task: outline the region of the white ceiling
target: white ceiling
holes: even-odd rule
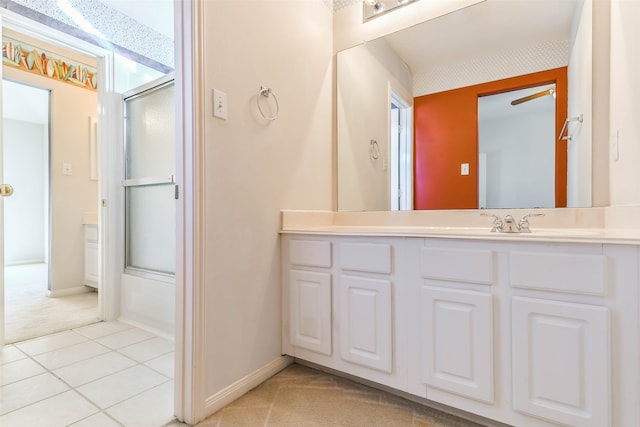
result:
[[[410,68],[414,75],[421,74],[426,70],[435,66],[459,61],[465,58],[482,56],[530,45],[535,42],[562,39],[570,40],[572,20],[576,9],[583,0],[487,0],[466,8],[389,35],[384,38]]]
[[[119,11],[144,25],[149,27],[168,37],[173,40],[174,38],[174,22],[173,18],[174,12],[174,0],[98,0],[102,3],[114,9]]]

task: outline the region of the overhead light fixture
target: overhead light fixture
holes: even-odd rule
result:
[[[374,14],[378,14],[384,10],[384,7],[380,0],[362,0],[366,8],[367,6],[372,9]]]
[[[404,6],[418,0],[363,0],[363,23],[373,18],[389,12],[397,8]]]

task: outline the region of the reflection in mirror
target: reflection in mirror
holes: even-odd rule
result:
[[[591,118],[591,75],[582,71],[591,67],[591,5],[581,0],[570,0],[559,2],[486,0],[486,1],[337,53],[337,109],[338,211],[371,211],[405,209],[456,209],[490,207],[533,207],[590,206],[590,165],[583,161],[591,149],[590,125],[574,129],[575,137],[568,143],[557,138],[566,117],[584,114],[586,125]],[[479,143],[478,100],[500,92],[529,89],[540,92],[549,84],[557,84],[556,118],[542,145],[554,148],[553,161],[549,162],[548,151],[543,164],[537,162],[532,154],[511,162],[514,167],[497,166],[480,151]],[[536,180],[554,186],[553,195],[538,199],[523,192],[517,197],[495,201],[492,193],[496,185],[532,179],[523,175],[524,165],[543,173]],[[451,97],[447,102],[454,106],[455,115],[445,117],[422,107],[429,99],[454,96],[458,89],[487,85],[473,96],[471,105]],[[447,135],[435,134],[424,140],[425,121],[451,122]],[[370,140],[378,141],[379,157],[373,160],[369,155]],[[530,102],[553,102],[554,97],[548,96]],[[396,117],[405,114],[404,123],[396,127]],[[483,157],[488,162],[481,177]],[[397,139],[397,128],[404,136]],[[518,135],[530,134],[519,129]],[[445,148],[435,150],[438,143]]]
[[[555,123],[556,111],[555,83],[531,88],[511,91],[478,98],[478,192],[480,208],[499,208],[517,206],[522,208],[555,207],[555,196],[554,175],[547,172],[554,169],[555,159]]]

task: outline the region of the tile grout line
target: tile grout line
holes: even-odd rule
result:
[[[115,349],[109,347],[97,341],[98,339],[136,328],[131,326],[130,327],[94,338],[88,337],[73,329],[56,333],[50,335],[62,334],[66,332],[72,332],[86,339],[86,341],[71,344],[51,350],[31,355],[16,345],[17,343],[11,344],[14,348],[27,357],[16,360],[29,359],[45,370],[44,372],[21,379],[15,383],[41,375],[49,374],[65,385],[68,389],[62,391],[12,410],[4,414],[0,415],[2,417],[19,410],[55,397],[67,392],[72,391],[94,406],[97,411],[83,418],[73,421],[69,426],[101,413],[121,426],[125,426],[106,411],[115,406],[174,380],[163,373],[144,364],[145,363],[171,353],[171,351],[164,353],[145,361],[138,361],[118,350],[150,340],[157,337],[165,339],[156,335],[149,337],[137,342]],[[35,357],[49,352],[56,351],[87,342],[93,342],[106,348],[107,352],[55,368],[60,369],[72,366],[75,364],[111,353],[115,353],[134,362],[132,365],[75,387],[70,384],[36,359]],[[114,403],[108,407],[102,408],[93,401],[87,396],[77,389],[83,386],[134,367],[141,366],[154,372],[166,379],[162,382],[120,401]],[[49,336],[45,336],[24,341],[23,342],[33,341]]]
[[[270,419],[274,405],[282,386],[279,384],[277,389],[270,403],[269,408],[265,422],[263,427],[268,427]]]

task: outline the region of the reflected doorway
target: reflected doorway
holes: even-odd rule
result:
[[[390,116],[390,210],[409,210],[413,209],[413,168],[412,110],[410,103],[393,90],[391,95]]]
[[[478,194],[479,208],[506,208],[515,206],[523,208],[552,208],[556,206],[555,183],[556,145],[556,84],[549,84],[478,97]]]

